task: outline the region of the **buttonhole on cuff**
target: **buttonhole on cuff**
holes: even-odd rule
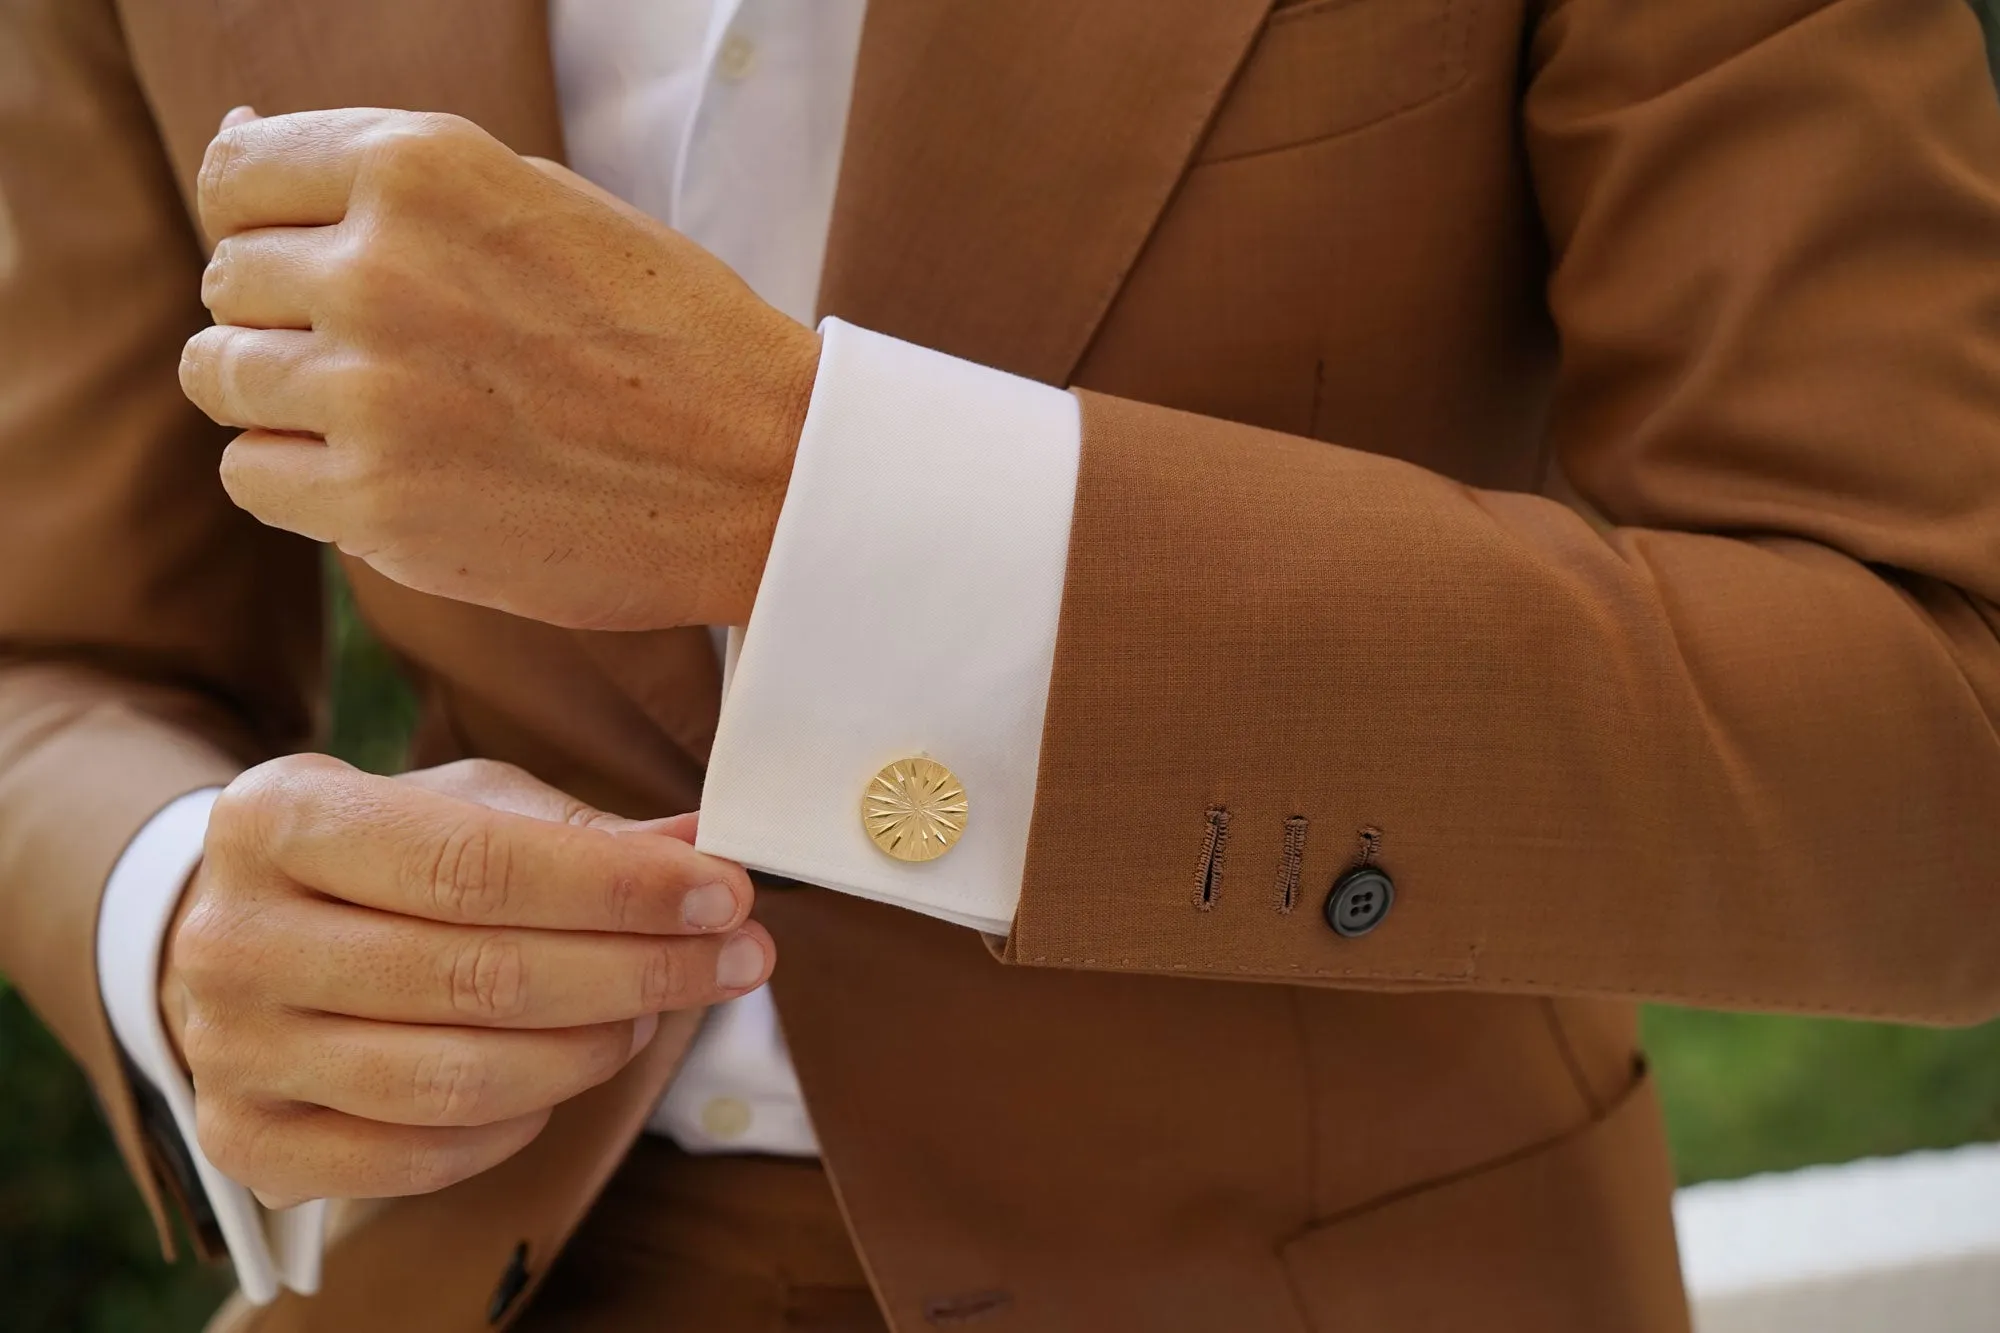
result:
[[[1205,813],[1205,828],[1197,871],[1194,902],[1198,911],[1210,911],[1220,895],[1222,870],[1228,835],[1229,812],[1225,807],[1211,806]]]

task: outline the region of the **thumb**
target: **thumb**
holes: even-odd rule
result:
[[[693,845],[698,831],[699,810],[683,814],[637,822],[627,825],[628,831],[649,833],[672,838]]]
[[[263,118],[249,105],[239,105],[226,113],[219,126],[219,130],[226,130]]]

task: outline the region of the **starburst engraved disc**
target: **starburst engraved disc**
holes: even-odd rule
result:
[[[926,757],[911,757],[892,762],[873,777],[862,799],[862,819],[868,835],[883,852],[896,859],[912,862],[927,862],[943,855],[959,840],[967,824],[968,802],[964,788],[948,768]]]

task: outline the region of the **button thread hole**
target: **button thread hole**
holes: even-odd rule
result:
[[[1196,874],[1195,903],[1196,910],[1205,912],[1213,909],[1221,894],[1224,857],[1226,850],[1230,815],[1227,807],[1210,806],[1205,813],[1205,827]]]

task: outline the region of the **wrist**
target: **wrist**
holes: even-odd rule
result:
[[[748,624],[786,497],[819,366],[820,337],[813,329],[787,321],[783,336],[776,339],[767,357],[767,407],[751,447],[751,456],[758,459],[743,539],[745,558],[730,565],[732,577],[718,600],[718,612],[709,623],[740,626]]]

